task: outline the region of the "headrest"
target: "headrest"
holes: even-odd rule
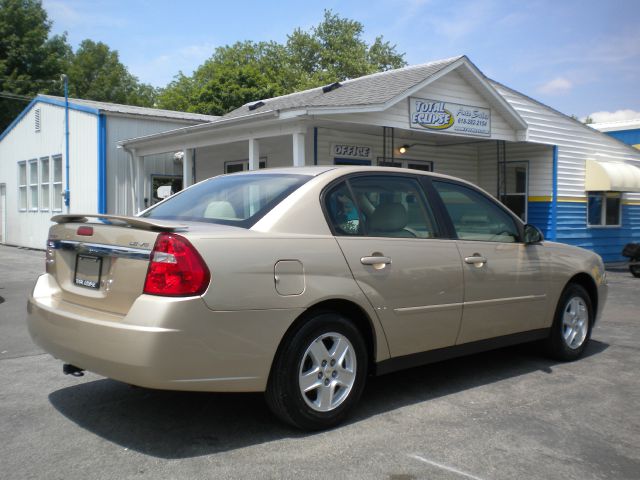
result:
[[[226,201],[214,201],[209,203],[205,210],[204,214],[204,218],[227,219],[238,219],[237,215],[233,207],[230,202]]]
[[[371,231],[390,232],[402,230],[407,224],[407,212],[404,206],[400,203],[386,203],[378,206],[371,216],[369,226]]]

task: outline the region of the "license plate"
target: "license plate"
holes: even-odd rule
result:
[[[86,255],[78,254],[76,260],[76,265],[74,281],[75,285],[95,289],[99,289],[100,285],[100,280],[102,265],[102,258],[97,256]]]

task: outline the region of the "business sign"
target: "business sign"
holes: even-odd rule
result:
[[[372,151],[371,147],[367,146],[360,145],[340,144],[331,144],[331,156],[334,157],[346,158],[363,159],[372,159]]]
[[[478,136],[491,136],[491,113],[490,109],[447,102],[411,97],[409,111],[411,128],[441,132]]]

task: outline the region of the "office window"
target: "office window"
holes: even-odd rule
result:
[[[247,171],[249,170],[249,160],[238,160],[236,161],[231,161],[225,162],[224,167],[225,174],[236,173],[236,172]],[[261,157],[259,160],[259,169],[263,169],[266,168],[266,157]]]
[[[40,159],[40,173],[41,177],[40,184],[40,208],[44,211],[48,211],[50,207],[50,180],[49,157],[44,157]]]
[[[621,226],[621,192],[588,192],[588,217],[587,221],[589,226]]]
[[[38,190],[39,186],[38,169],[38,160],[30,160],[28,168],[29,172],[29,210],[38,210]]]
[[[54,211],[61,211],[63,199],[62,194],[62,157],[59,155],[52,158],[53,166],[53,182],[52,180],[53,198],[52,207]]]
[[[26,162],[22,161],[18,163],[18,193],[19,201],[18,205],[20,211],[27,211],[27,179]]]

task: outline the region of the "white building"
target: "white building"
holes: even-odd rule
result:
[[[132,137],[146,135],[215,120],[217,117],[75,99],[69,99],[68,158],[66,157],[65,98],[41,95],[36,97],[0,136],[0,243],[37,248],[44,248],[51,217],[59,212],[83,213],[102,213],[130,215],[137,211],[132,202],[131,163],[127,155],[117,147],[117,142]],[[171,154],[149,156],[146,161],[144,177],[155,180],[156,184],[169,183],[177,176],[182,179],[182,164]],[[69,197],[68,206],[63,196],[68,187]],[[148,203],[154,200],[149,196]]]
[[[593,249],[607,261],[622,260],[620,253],[625,242],[640,241],[640,152],[484,75],[467,57],[463,56],[371,75],[280,97],[251,102],[208,124],[187,127],[121,142],[122,147],[129,152],[139,172],[146,172],[149,159],[166,152],[184,151],[184,185],[223,173],[265,167],[341,164],[393,165],[403,168],[415,168],[458,176],[477,184],[501,200],[524,220],[539,227],[547,238]],[[135,199],[138,210],[143,208],[151,187],[150,177],[137,175]]]

